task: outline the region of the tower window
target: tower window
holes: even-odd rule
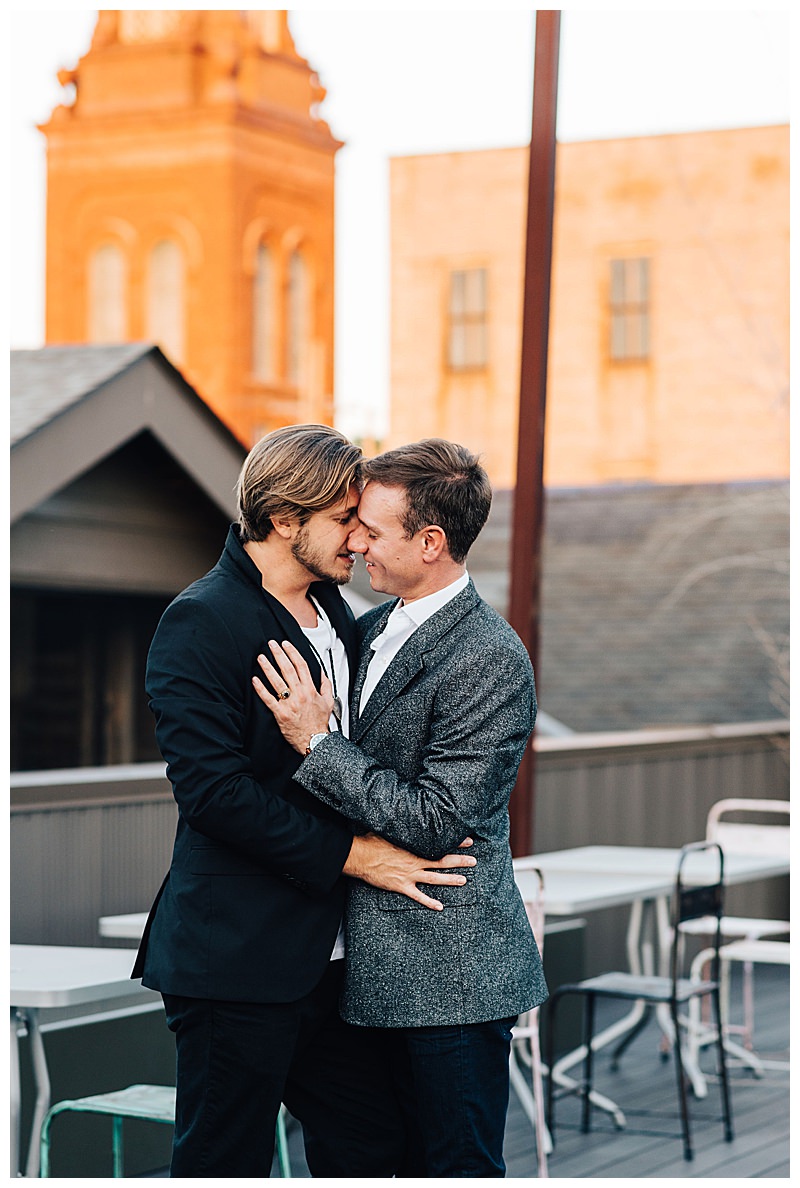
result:
[[[292,384],[299,385],[302,379],[304,358],[308,344],[308,276],[306,263],[299,252],[295,251],[290,258],[288,268],[287,307],[286,312],[286,379]]]
[[[457,270],[450,273],[448,319],[447,366],[452,371],[459,371],[486,368],[488,360],[487,287],[487,270],[482,268],[467,270]]]
[[[261,382],[266,382],[272,378],[274,367],[273,269],[272,253],[267,245],[262,243],[258,245],[253,283],[252,358],[252,369],[254,377]]]
[[[147,290],[146,327],[147,337],[161,346],[172,363],[179,364],[183,361],[185,342],[185,273],[183,257],[179,247],[171,240],[163,240],[155,245],[150,255]]]
[[[88,340],[92,343],[121,343],[127,340],[126,279],[126,263],[122,250],[114,244],[106,244],[94,251],[89,259],[88,309]]]
[[[649,267],[651,261],[647,258],[612,259],[610,275],[610,356],[612,361],[643,360],[649,358],[650,350]]]

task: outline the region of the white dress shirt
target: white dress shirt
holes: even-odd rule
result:
[[[469,576],[466,570],[463,575],[442,589],[409,603],[399,602],[389,615],[384,631],[369,644],[373,652],[367,671],[359,702],[359,713],[363,713],[365,705],[386,669],[405,643],[424,622],[449,602],[468,585]]]

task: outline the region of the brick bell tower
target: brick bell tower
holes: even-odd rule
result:
[[[41,128],[47,139],[48,180],[46,303],[46,341],[51,344],[155,341],[246,446],[277,425],[306,421],[333,423],[334,158],[340,145],[316,111],[325,93],[314,70],[295,50],[285,11],[100,11],[90,48],[74,70],[60,72],[59,81],[74,92]]]

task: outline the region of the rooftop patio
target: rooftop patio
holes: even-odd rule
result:
[[[607,1115],[594,1111],[590,1136],[578,1130],[578,1104],[576,1098],[565,1098],[557,1104],[556,1147],[548,1162],[550,1178],[789,1178],[789,1074],[770,1070],[760,1079],[730,1062],[734,1139],[729,1145],[723,1138],[716,1078],[709,1077],[709,1096],[703,1101],[689,1100],[696,1156],[691,1163],[683,1161],[673,1063],[662,1059],[658,1050],[659,1031],[652,1024],[631,1044],[616,1074],[609,1071],[608,1057],[597,1060],[596,1085],[623,1107],[630,1129],[618,1132]],[[780,1058],[788,1055],[789,1027],[789,969],[756,968],[757,1046],[759,1053]],[[512,1090],[504,1151],[509,1179],[536,1176],[536,1145],[532,1128]],[[288,1133],[293,1177],[308,1177],[299,1125],[291,1120]],[[732,983],[731,1022],[738,1022],[739,982],[735,974]],[[605,1008],[598,1006],[600,1025],[619,1016],[619,1007]],[[642,1118],[637,1110],[657,1111],[657,1116]],[[710,1071],[714,1065],[707,1052],[703,1068]]]
[[[11,779],[12,940],[20,944],[114,946],[126,943],[99,935],[99,917],[145,910],[166,864],[174,826],[174,805],[161,763],[68,771],[15,773]],[[536,852],[584,845],[675,846],[703,835],[708,805],[725,795],[788,797],[788,771],[785,759],[788,722],[756,724],[538,740]],[[559,1102],[556,1150],[551,1159],[550,1176],[565,1178],[588,1176],[780,1176],[788,1174],[788,1076],[770,1071],[762,1081],[738,1070],[733,1075],[734,1143],[725,1144],[720,1122],[702,1122],[699,1115],[717,1111],[713,1084],[708,1101],[695,1103],[697,1156],[691,1165],[683,1162],[673,1068],[659,1059],[657,1030],[651,1025],[631,1046],[618,1073],[610,1073],[606,1057],[597,1060],[596,1088],[617,1100],[630,1119],[626,1133],[615,1132],[606,1116],[597,1112],[591,1137],[577,1132],[575,1099]],[[53,1051],[53,1100],[144,1081],[167,1083],[174,1061],[169,1034],[160,1019],[152,1015],[47,1036]],[[572,912],[576,919],[552,920],[544,953],[550,987],[606,969],[623,967],[626,906]],[[757,969],[757,1048],[779,1052],[789,1044],[789,996],[787,970]],[[733,886],[725,908],[731,913],[787,919],[786,878]],[[513,1092],[505,1147],[509,1177],[536,1174],[535,1134]],[[58,1050],[56,1042],[86,1046],[94,1029],[115,1028],[113,1068],[104,1068],[109,1043],[100,1043],[97,1068]],[[645,1129],[668,1131],[671,1137],[634,1134],[642,1125],[631,1109],[652,1105],[666,1116]],[[167,1163],[169,1142],[154,1161],[131,1145],[133,1176]],[[295,1176],[306,1174],[299,1128],[290,1131]],[[86,1144],[80,1145],[71,1157],[85,1176]],[[104,1133],[97,1133],[95,1160],[106,1159]],[[86,1084],[70,1083],[82,1068]]]

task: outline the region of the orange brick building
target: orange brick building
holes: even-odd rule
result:
[[[789,464],[788,403],[789,309],[789,129],[785,125],[557,145],[557,161],[545,471],[547,485],[584,485],[633,480],[672,483],[787,477]],[[391,407],[389,445],[431,434],[454,438],[481,452],[496,486],[514,486],[528,156],[525,147],[396,158],[391,161]]]
[[[48,148],[46,335],[47,344],[155,341],[246,445],[277,425],[298,421],[333,422],[333,272],[334,160],[339,144],[315,109],[325,94],[313,69],[296,53],[284,11],[101,10],[89,51],[60,81],[75,88],[74,101],[56,108],[43,128]]]

